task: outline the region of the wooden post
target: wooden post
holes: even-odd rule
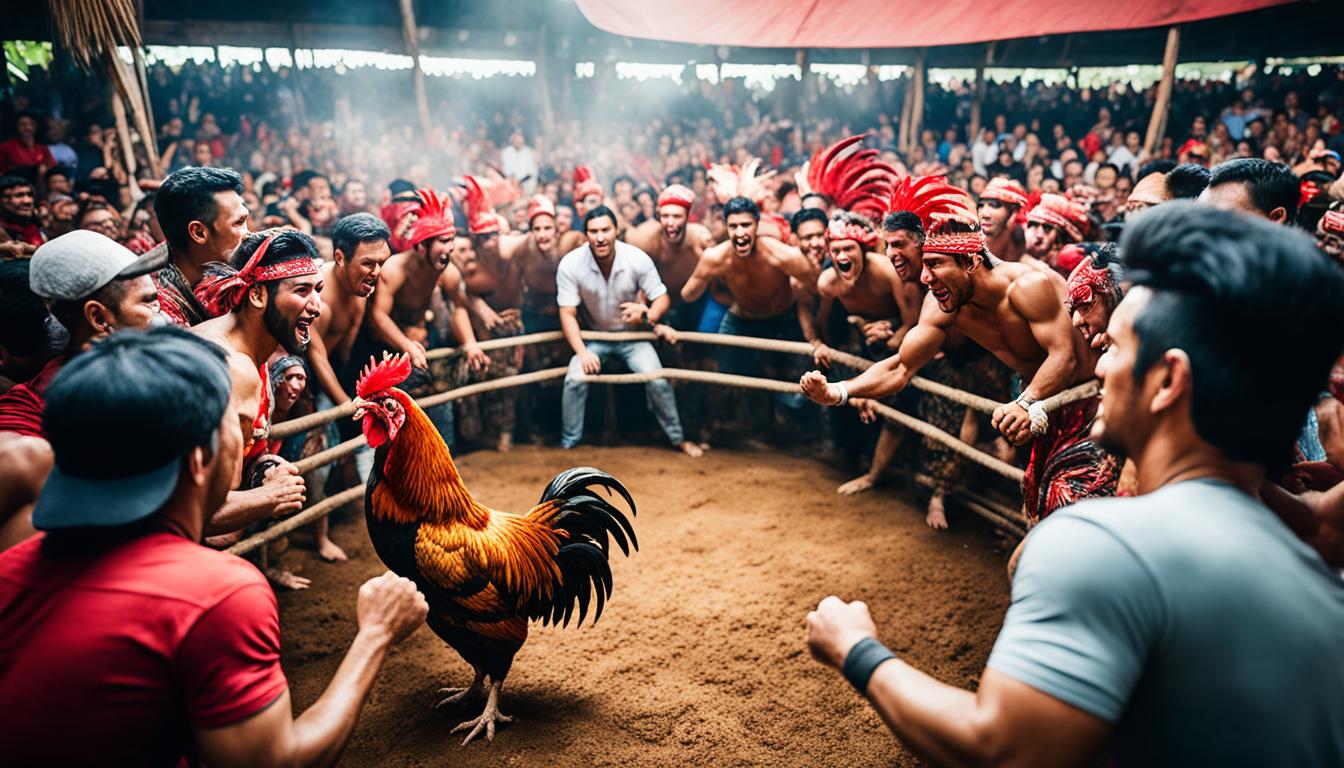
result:
[[[920,142],[920,137],[924,107],[926,80],[926,52],[922,48],[917,56],[914,83],[915,87],[912,104],[909,131],[909,145],[906,150],[908,155]]]
[[[418,32],[411,0],[399,0],[403,29],[403,34],[408,55],[412,56],[413,64],[414,93],[423,136],[428,140],[432,135],[432,126],[426,93],[424,74],[420,61],[420,50]]]
[[[1163,62],[1163,73],[1156,97],[1145,140],[1144,151],[1151,155],[1159,143],[1165,130],[1171,96],[1174,86],[1174,77],[1179,47],[1179,26],[1172,25],[1168,30]]]
[[[797,91],[798,95],[797,113],[801,118],[805,118],[811,114],[811,108],[816,99],[816,78],[810,74],[810,57],[808,49],[800,48],[795,50],[795,65],[800,69],[800,77],[799,86]]]
[[[908,136],[917,74],[913,67],[907,80],[902,102],[902,106],[898,130],[897,145],[902,153],[908,152]]]
[[[549,126],[554,125],[554,115],[551,94],[550,69],[551,47],[548,27],[544,22],[538,31],[539,37],[536,48],[537,53],[536,57],[534,78],[538,91],[538,101],[542,118],[542,126]],[[535,147],[535,137],[532,143]]]
[[[968,145],[974,142],[978,137],[981,129],[983,101],[985,92],[985,69],[992,62],[996,41],[987,43],[976,66],[974,90],[968,134],[965,139]]]

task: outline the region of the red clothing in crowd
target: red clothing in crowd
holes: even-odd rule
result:
[[[43,166],[48,169],[55,166],[56,162],[47,145],[35,142],[31,147],[26,145],[16,137],[0,143],[0,174],[18,168]]]
[[[46,388],[68,359],[63,355],[52,359],[31,380],[19,384],[0,396],[0,432],[13,432],[27,436],[46,438],[42,426],[43,394]]]
[[[113,765],[168,766],[197,762],[192,739],[192,728],[212,729],[238,723],[266,709],[288,686],[279,662],[280,641],[276,600],[263,575],[247,561],[203,546],[166,530],[138,536],[95,555],[52,553],[44,535],[35,536],[0,555],[0,728],[0,760],[9,765],[109,766]]]

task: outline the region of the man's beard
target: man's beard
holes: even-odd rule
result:
[[[266,328],[286,352],[293,355],[300,356],[305,353],[309,345],[308,341],[300,341],[297,334],[297,323],[287,320],[275,307],[274,302],[268,301],[263,313],[263,321]]]

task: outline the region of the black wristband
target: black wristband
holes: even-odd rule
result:
[[[896,656],[875,638],[865,638],[854,645],[846,655],[842,670],[845,677],[861,695],[865,695],[869,681],[876,668],[882,663]]]

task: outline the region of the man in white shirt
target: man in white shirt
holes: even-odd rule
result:
[[[539,170],[534,150],[525,144],[523,133],[519,130],[515,130],[510,137],[510,144],[501,150],[501,166],[504,174],[517,180],[521,183],[526,193],[531,194],[535,187]]]
[[[601,331],[626,331],[637,325],[650,325],[657,336],[672,345],[676,342],[676,331],[661,321],[672,303],[650,257],[641,249],[617,240],[616,216],[607,206],[598,206],[585,214],[584,228],[588,243],[563,256],[556,273],[557,299],[561,328],[575,354],[569,363],[562,398],[562,448],[574,448],[582,438],[587,391],[584,374],[599,374],[604,358],[618,356],[635,374],[662,370],[655,348],[648,342],[585,342],[580,336],[579,311],[581,307],[590,329]],[[694,458],[703,454],[700,446],[684,438],[670,382],[660,379],[646,384],[648,397],[661,427],[673,445]],[[639,301],[641,291],[648,304]]]

